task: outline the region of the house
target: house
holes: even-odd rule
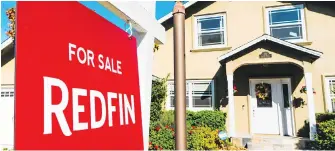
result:
[[[213,110],[217,109],[227,112],[227,131],[231,137],[247,137],[259,135],[297,136],[297,132],[304,126],[305,119],[309,121],[311,140],[316,131],[316,124],[315,113],[330,112],[335,112],[335,49],[334,45],[335,33],[335,8],[334,2],[278,2],[274,1],[242,2],[221,1],[215,2],[195,1],[186,5],[185,30],[186,85],[187,97],[186,101],[187,109],[196,111],[201,110]],[[166,109],[174,109],[174,93],[173,20],[172,13],[159,20],[166,29],[167,40],[154,55],[154,61],[153,74],[159,77],[164,77],[170,73]]]
[[[11,148],[13,144],[14,135],[14,76],[15,78],[14,72],[15,68],[14,49],[13,39],[10,38],[6,40],[1,44],[1,88],[0,111],[0,122],[1,120],[0,129],[0,149],[5,148]]]

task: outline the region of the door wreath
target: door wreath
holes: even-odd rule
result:
[[[256,94],[256,96],[260,99],[264,101],[265,100],[272,99],[268,97],[272,96],[271,95],[271,85],[269,84],[259,83],[261,84],[256,84],[255,88]]]

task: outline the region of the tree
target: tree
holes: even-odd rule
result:
[[[9,24],[8,22],[9,29],[6,33],[6,35],[12,38],[15,38],[15,32],[16,34],[15,29],[15,12],[16,12],[15,8],[11,8],[6,11],[7,18],[8,16]]]

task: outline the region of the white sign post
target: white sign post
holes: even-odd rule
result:
[[[132,2],[124,1],[120,2],[112,1],[100,1],[98,2],[126,22],[130,21],[134,29],[133,34],[137,39],[138,65],[139,74],[140,90],[141,100],[142,120],[143,132],[144,150],[148,150],[149,133],[150,111],[151,98],[152,80],[152,73],[153,53],[154,43],[161,44],[165,42],[165,29],[155,18],[155,9],[156,1],[144,2]]]

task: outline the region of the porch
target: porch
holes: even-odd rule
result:
[[[303,124],[304,120],[309,120],[310,125],[310,139],[312,140],[316,132],[315,110],[312,78],[313,74],[313,62],[321,56],[321,52],[293,44],[267,35],[263,35],[219,57],[220,64],[225,70],[225,76],[227,83],[227,99],[228,103],[227,107],[228,111],[227,128],[228,132],[231,137],[239,137],[247,135],[251,136],[256,135],[268,135],[295,136],[297,131]],[[297,106],[299,102],[303,106],[307,104],[305,108]],[[300,92],[304,85],[306,91]]]

